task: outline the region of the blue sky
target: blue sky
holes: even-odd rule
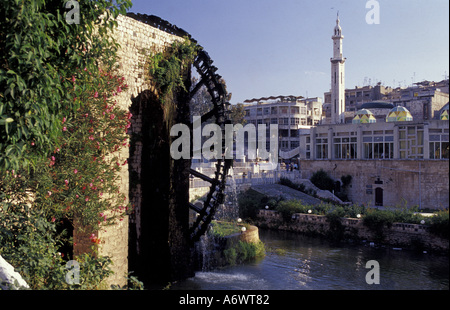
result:
[[[366,15],[371,9],[366,7],[367,0],[133,0],[132,12],[158,16],[187,31],[205,48],[219,69],[217,73],[226,80],[228,91],[232,93],[231,104],[242,102],[246,99],[270,96],[287,95],[322,97],[324,92],[329,91],[332,50],[332,35],[338,9],[344,38],[343,53],[346,58],[346,88],[365,85],[380,82],[387,86],[405,86],[424,80],[439,81],[450,74],[449,65],[449,0],[378,0],[380,24],[366,24]]]

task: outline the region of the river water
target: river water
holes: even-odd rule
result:
[[[260,230],[260,239],[266,244],[266,257],[242,265],[229,267],[211,271],[198,271],[195,277],[175,283],[170,287],[175,290],[328,290],[449,290],[449,260],[448,256],[388,248],[365,245],[333,244],[326,240],[292,233]],[[368,284],[365,277],[369,273],[379,275],[379,284]],[[379,273],[373,265],[366,268],[366,263],[372,260],[378,261]]]

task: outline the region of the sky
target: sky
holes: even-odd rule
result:
[[[345,64],[347,89],[357,86],[374,85],[378,82],[390,87],[407,86],[424,80],[440,81],[450,74],[449,65],[449,0],[252,0],[132,0],[133,5],[129,12],[155,15],[187,31],[208,52],[220,74],[226,81],[228,92],[232,93],[231,104],[241,103],[247,99],[284,95],[311,97],[323,97],[324,92],[329,91],[331,78],[332,36],[338,10],[343,36],[343,54],[347,59]],[[372,19],[379,15],[379,23],[367,23],[366,18]],[[374,9],[372,3],[379,3],[378,15]]]

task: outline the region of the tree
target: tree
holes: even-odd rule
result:
[[[246,122],[245,117],[245,112],[244,105],[241,103],[237,103],[239,104],[233,105],[230,107],[231,111],[230,116],[233,124],[240,124],[245,125]]]
[[[311,176],[310,181],[321,190],[326,190],[333,191],[335,185],[333,179],[329,176],[327,172],[326,173],[323,169],[319,169],[321,170],[317,171]]]

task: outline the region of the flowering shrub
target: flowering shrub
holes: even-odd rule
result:
[[[130,126],[131,114],[118,106],[116,98],[118,94],[127,88],[123,78],[101,69],[93,73],[85,69],[78,72],[70,78],[73,85],[73,89],[70,94],[74,100],[82,103],[81,107],[72,115],[61,119],[63,133],[58,141],[56,148],[49,155],[47,160],[43,162],[37,167],[35,175],[38,186],[36,192],[36,205],[47,211],[49,215],[58,218],[64,217],[72,220],[75,216],[81,224],[96,229],[100,223],[109,224],[116,218],[120,218],[128,209],[126,196],[120,192],[120,181],[117,173],[123,165],[127,165],[127,160],[120,157],[121,148],[128,145],[127,130]]]
[[[41,0],[1,1],[0,8],[5,18],[0,21],[0,117],[0,251],[7,254],[12,263],[34,288],[64,288],[62,260],[55,254],[61,245],[71,245],[67,237],[61,238],[54,228],[61,219],[76,220],[82,226],[96,231],[100,225],[108,224],[121,217],[128,209],[126,196],[120,192],[120,184],[117,172],[127,163],[125,158],[120,156],[122,147],[128,144],[126,132],[130,124],[131,114],[118,106],[116,96],[127,88],[123,78],[115,74],[117,45],[109,33],[117,24],[115,18],[131,7],[131,0],[119,0],[112,2],[108,0],[79,0],[81,23],[69,25],[64,18],[66,0],[58,2]],[[111,272],[105,269],[109,259],[85,253],[77,258],[81,266],[82,279],[87,280],[77,288],[94,288]],[[95,234],[91,239],[94,246],[102,242]],[[83,278],[84,269],[88,274]]]

